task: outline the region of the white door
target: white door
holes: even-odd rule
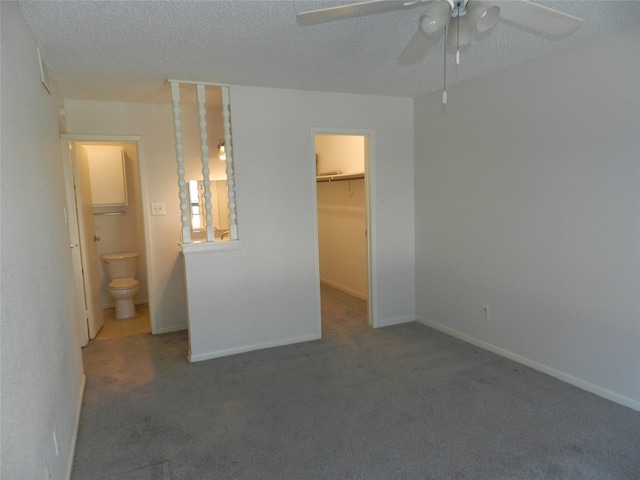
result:
[[[74,178],[71,161],[71,153],[72,145],[70,142],[62,141],[62,151],[63,167],[67,200],[67,206],[65,210],[65,216],[69,230],[74,278],[74,285],[76,296],[76,316],[78,323],[78,331],[80,346],[85,346],[88,342],[89,338],[88,333],[88,314],[82,264],[82,259],[80,247],[80,234],[76,206],[74,182]]]
[[[100,240],[96,235],[94,223],[88,160],[88,155],[86,149],[80,145],[70,142],[72,147],[70,151],[74,183],[75,200],[79,235],[83,278],[89,338],[94,338],[104,323],[103,311],[101,303],[101,290],[99,268],[99,260],[96,242]]]

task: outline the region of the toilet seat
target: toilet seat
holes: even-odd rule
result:
[[[135,278],[130,277],[126,278],[113,279],[109,283],[107,287],[111,289],[120,290],[134,288],[139,286],[139,282]]]

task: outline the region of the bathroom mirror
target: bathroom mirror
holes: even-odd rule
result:
[[[225,180],[212,181],[210,185],[213,222],[216,240],[228,240],[229,225],[228,202],[228,198],[227,194],[228,188],[226,179]],[[206,238],[206,218],[204,194],[204,184],[202,180],[189,180],[190,216],[190,222],[191,230],[195,238],[203,234]]]

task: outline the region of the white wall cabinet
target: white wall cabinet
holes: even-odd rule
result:
[[[98,207],[121,206],[128,206],[126,182],[126,173],[125,166],[124,151],[121,146],[104,146],[90,145],[85,147],[88,152],[91,187],[92,204]]]

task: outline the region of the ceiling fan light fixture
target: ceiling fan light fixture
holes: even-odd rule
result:
[[[217,147],[218,149],[218,158],[222,161],[226,161],[226,152],[225,143],[224,139],[221,138],[219,143]]]
[[[446,24],[451,14],[451,7],[447,0],[440,0],[429,8],[425,14],[420,17],[420,28],[428,35],[432,35],[440,31]]]
[[[557,36],[567,35],[581,26],[582,19],[527,0],[360,0],[356,3],[346,4],[310,11],[297,13],[298,23],[322,23],[345,17],[370,14],[413,7],[425,2],[430,2],[426,11],[418,20],[418,28],[398,58],[398,65],[409,65],[417,63],[425,58],[429,49],[438,43],[441,35],[445,30],[445,68],[447,55],[446,46],[455,47],[456,63],[460,63],[460,47],[470,42],[472,33],[482,33],[492,28],[499,18],[518,24],[539,34]]]
[[[478,32],[483,32],[491,28],[498,21],[500,13],[500,8],[496,5],[492,5],[486,2],[478,0],[470,1],[467,5],[466,10],[469,20]]]
[[[449,23],[449,27],[447,29],[447,44],[451,47],[455,48],[463,46],[470,42],[472,38],[469,20],[466,16],[461,16],[456,18],[452,17]]]

